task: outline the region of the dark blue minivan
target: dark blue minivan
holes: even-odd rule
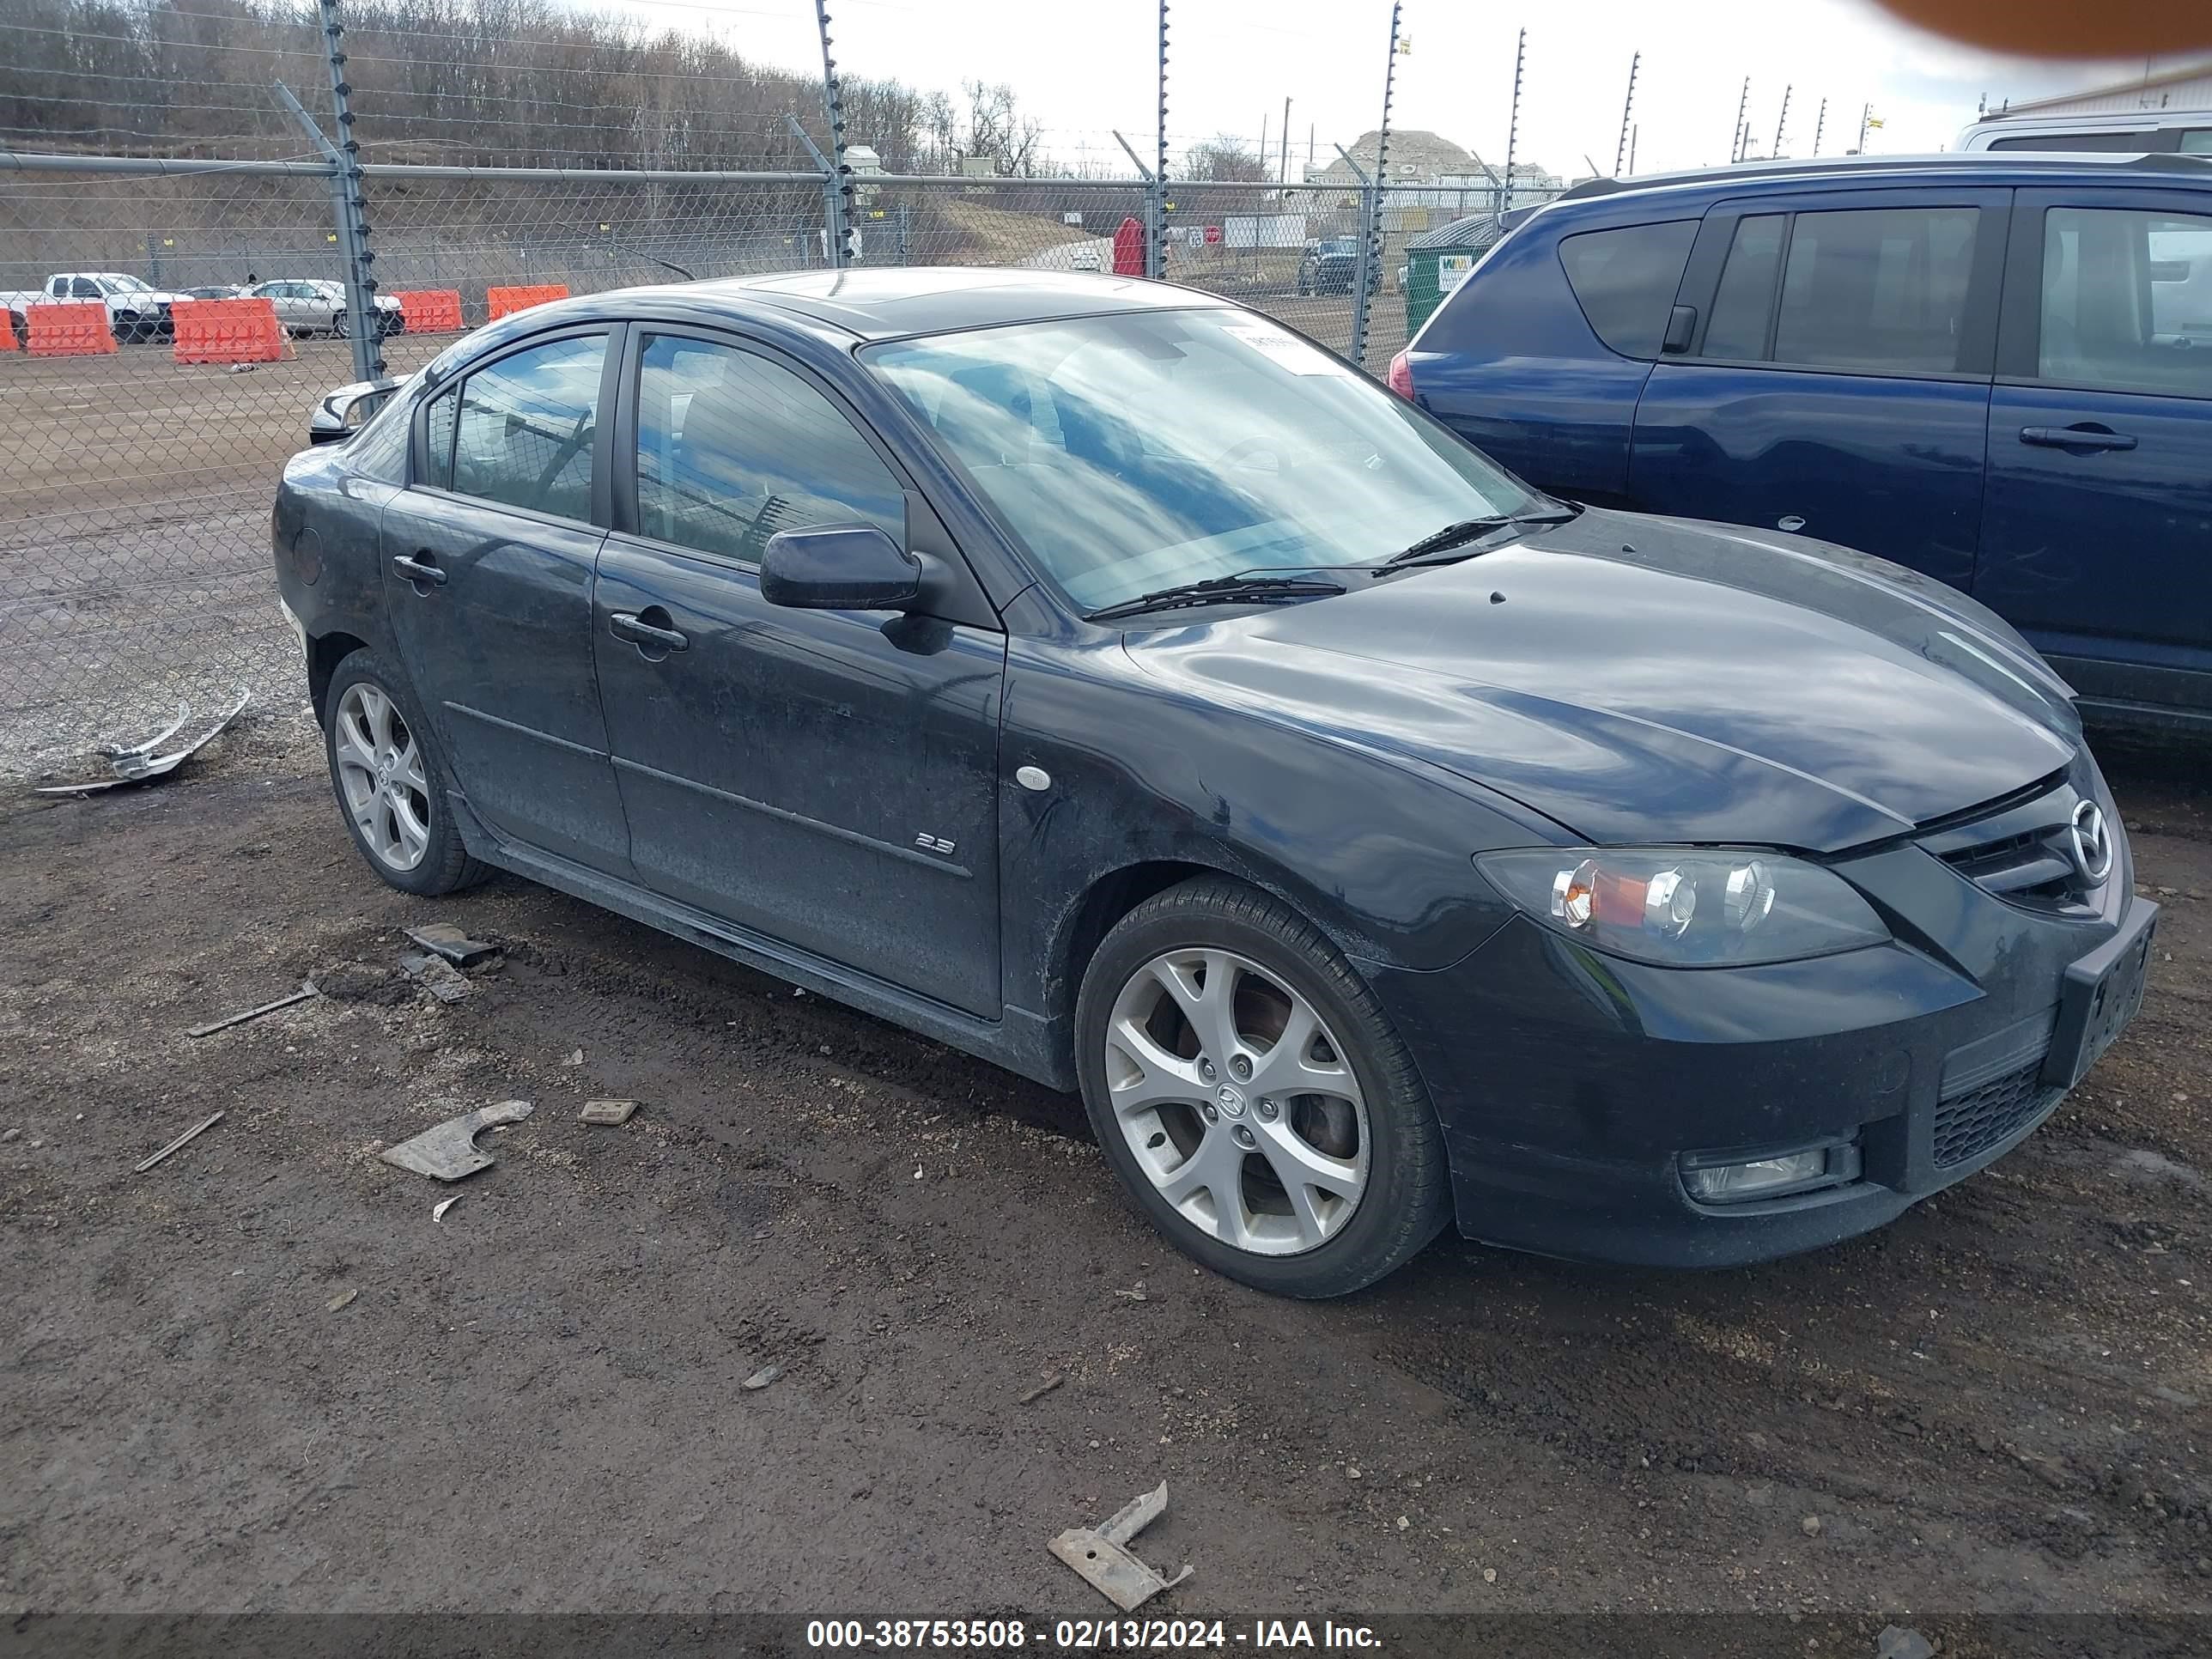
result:
[[[2087,714],[2212,731],[2212,157],[1978,154],[1773,163],[1584,185],[1531,215],[1487,254],[1390,368],[1391,384],[1540,488],[1586,502],[1799,532],[1894,560],[1974,595],[2015,625],[2072,684]]]

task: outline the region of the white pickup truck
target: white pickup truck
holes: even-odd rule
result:
[[[40,303],[100,301],[106,305],[111,329],[121,342],[159,340],[172,334],[170,307],[183,295],[155,289],[141,279],[126,274],[100,272],[67,272],[50,276],[42,289],[0,293],[19,337],[27,336],[27,310]]]

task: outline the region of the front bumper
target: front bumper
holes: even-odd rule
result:
[[[1691,971],[1651,967],[1603,956],[1519,917],[1455,966],[1431,973],[1372,969],[1374,985],[1420,1065],[1445,1131],[1461,1231],[1488,1243],[1577,1259],[1669,1267],[1729,1267],[1815,1248],[1869,1231],[2005,1154],[2043,1122],[2072,1083],[2089,969],[2102,970],[2124,952],[2144,959],[2157,908],[2136,896],[2124,848],[2094,919],[2048,917],[1992,896],[1909,842],[1838,866],[1889,916],[1898,937],[1888,945],[1800,963]],[[1711,1205],[1692,1200],[1681,1175],[1686,1155],[1761,1158],[1824,1142],[1857,1148],[1858,1176],[1841,1185],[1761,1200]],[[2100,1012],[2107,1041],[2134,1009]]]

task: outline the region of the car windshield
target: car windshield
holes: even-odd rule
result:
[[[1141,312],[993,328],[887,343],[866,354],[872,368],[934,432],[1046,573],[1081,610],[1101,609],[1164,587],[1252,571],[1309,571],[1373,564],[1449,524],[1526,513],[1544,501],[1431,421],[1331,355],[1263,318],[1237,309]]]

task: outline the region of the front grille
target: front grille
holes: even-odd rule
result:
[[[1938,1167],[1966,1162],[2033,1122],[2053,1105],[2064,1091],[2043,1085],[2040,1077],[2044,1062],[2042,1056],[1981,1085],[1940,1099],[1934,1120],[1933,1159]]]
[[[2092,885],[2083,877],[2072,855],[2070,830],[2074,812],[2083,798],[2071,782],[2063,781],[1969,819],[1921,836],[1918,843],[1984,890],[2007,901],[2052,914],[2085,919],[2097,915],[2096,896],[2103,884]]]

